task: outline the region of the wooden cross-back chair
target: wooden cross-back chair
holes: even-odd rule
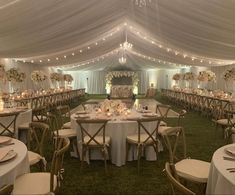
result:
[[[42,170],[46,171],[46,160],[45,160],[43,152],[44,152],[45,139],[49,131],[49,127],[47,124],[40,122],[31,122],[29,126],[28,139],[27,143],[28,151],[28,156],[30,165],[32,165],[39,164],[39,165],[41,169]]]
[[[161,120],[160,126],[167,126],[167,122],[166,124],[165,119],[166,119],[171,108],[171,107],[170,105],[158,104],[156,106],[156,113],[160,115],[161,118],[162,116],[162,122]]]
[[[69,105],[62,105],[57,107],[58,115],[59,116],[61,125],[63,129],[70,129],[71,127],[70,117],[71,113],[70,114],[70,109]]]
[[[0,188],[0,195],[11,195],[11,193],[13,189],[13,184],[8,184],[10,185],[5,185]]]
[[[16,129],[16,121],[19,114],[19,112],[14,112],[12,113],[2,113],[0,116],[0,136],[3,135],[13,137],[15,137]]]
[[[64,173],[63,166],[63,160],[65,152],[68,150],[70,142],[68,138],[61,138],[58,140],[58,144],[56,149],[53,154],[53,157],[50,172],[40,172],[30,173],[24,174],[20,176],[15,180],[14,187],[12,194],[13,195],[17,195],[22,194],[26,195],[39,194],[48,194],[51,192],[58,193],[59,188],[61,185],[61,180],[63,171]]]
[[[208,178],[209,173],[210,163],[203,161],[195,159],[188,158],[186,155],[186,147],[185,136],[184,131],[182,127],[172,127],[167,130],[163,136],[168,149],[169,157],[169,161],[171,164],[175,164],[175,168],[177,173],[179,177],[192,182],[198,183],[203,186],[203,190],[205,190],[206,185]]]
[[[159,142],[158,135],[158,129],[161,119],[161,117],[149,117],[147,118],[142,118],[137,120],[133,120],[136,121],[138,123],[138,127],[137,134],[127,136],[126,139],[126,160],[127,160],[130,147],[130,145],[136,145],[137,147],[137,160],[138,158],[137,164],[138,172],[139,174],[140,164],[140,159],[142,155],[142,152],[146,145],[147,146],[152,146],[154,149],[157,157],[158,149],[158,140]],[[154,128],[149,129],[150,123],[155,123],[154,126]]]
[[[225,137],[229,143],[230,140],[232,135],[235,134],[235,121],[234,117],[235,115],[235,111],[233,110],[226,110],[225,113],[227,121],[227,127],[224,132],[225,133]]]
[[[195,195],[197,194],[191,191],[191,190],[187,188],[181,183],[180,182],[177,174],[175,169],[175,165],[173,164],[168,163],[170,162],[166,162],[165,165],[165,171],[168,179],[171,185],[173,195],[174,193],[175,195],[175,191],[180,192],[180,194],[185,195]]]
[[[98,120],[90,119],[85,120],[83,119],[78,119],[77,122],[80,128],[81,134],[82,149],[81,158],[81,168],[83,167],[83,163],[87,150],[88,152],[90,148],[100,148],[104,159],[105,171],[106,173],[107,171],[107,157],[109,156],[110,161],[111,159],[111,154],[110,150],[111,144],[111,139],[110,137],[105,135],[106,125],[108,121],[108,119],[96,119]]]

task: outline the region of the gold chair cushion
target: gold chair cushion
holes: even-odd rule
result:
[[[68,123],[63,124],[62,129],[71,129],[71,122],[66,122]]]
[[[28,151],[28,157],[30,165],[33,165],[39,162],[42,158],[42,156],[37,153],[30,151]]]
[[[175,164],[175,167],[177,172],[180,177],[196,182],[203,183],[207,183],[208,175],[209,175],[210,163],[204,161],[193,159],[183,159]]]
[[[135,135],[130,135],[126,137],[126,138],[129,143],[133,143],[137,144],[138,142],[138,134],[133,134]],[[149,136],[148,134],[140,134],[140,141],[141,143],[145,141]],[[153,141],[150,137],[147,142],[148,143],[152,143],[152,141]]]
[[[167,126],[167,123],[163,121],[160,121],[159,127],[160,126]]]
[[[50,173],[42,172],[40,173],[32,173],[24,174],[20,176],[15,180],[14,187],[12,195],[33,195],[46,194],[50,192]],[[57,186],[57,179],[55,175],[54,176],[54,192]]]
[[[57,136],[62,137],[68,137],[68,138],[77,136],[77,131],[73,129],[60,129],[59,131],[58,129],[58,133],[59,135]]]
[[[158,132],[160,135],[164,135],[167,129],[172,128],[168,126],[159,126],[158,128]]]
[[[216,121],[217,124],[224,125],[228,125],[228,119],[220,119]]]
[[[95,139],[99,144],[103,144],[103,136],[96,136]],[[105,144],[109,144],[111,140],[112,139],[108,136],[105,136]],[[86,136],[84,138],[84,143],[87,143],[90,139],[90,137]],[[92,140],[89,144],[90,145],[97,145],[97,143]]]

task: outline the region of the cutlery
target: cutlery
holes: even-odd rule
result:
[[[231,170],[229,171],[234,170],[235,170],[235,168],[228,168],[225,170]]]
[[[0,144],[0,147],[6,147],[4,146],[14,145],[16,143],[13,142],[11,143]]]
[[[224,156],[223,159],[226,160],[235,161],[235,158],[227,157]]]

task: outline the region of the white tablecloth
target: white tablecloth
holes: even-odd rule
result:
[[[0,187],[1,187],[6,184],[14,184],[15,178],[20,175],[25,173],[29,172],[29,164],[27,152],[27,148],[26,148],[25,144],[18,140],[14,139],[12,139],[12,142],[16,143],[14,145],[4,146],[5,149],[7,147],[14,150],[17,154],[17,155],[15,158],[5,162],[0,163]]]
[[[230,156],[225,153],[225,148],[233,146],[235,147],[235,144],[231,144],[222,147],[217,150],[213,155],[213,156],[210,169],[209,177],[207,185],[207,189],[206,194],[208,195],[215,194],[219,195],[224,194],[222,195],[229,194],[227,195],[235,194],[235,172],[231,173],[227,170],[226,169],[231,167],[235,168],[235,161],[225,160],[222,158],[225,156]]]
[[[120,120],[120,117],[111,117],[116,119],[108,122],[106,128],[106,135],[107,135],[111,137],[112,146],[111,147],[112,163],[118,166],[120,166],[125,165],[126,161],[125,159],[126,157],[126,136],[129,135],[136,134],[137,132],[137,122],[133,121],[128,121]],[[153,147],[148,147],[147,149],[146,147],[145,155],[147,160],[156,160],[156,154],[154,151]],[[72,127],[73,128],[77,130],[78,134],[78,142],[80,147],[81,147],[80,140],[80,128],[79,128],[75,118],[75,114],[74,113],[71,117]],[[90,159],[102,159],[100,152],[96,151],[92,151],[90,154]],[[128,160],[131,160],[136,159],[136,153],[134,149],[135,148],[132,148],[129,154],[129,156]],[[155,122],[151,122],[147,127],[151,130],[153,130],[155,126]],[[134,116],[138,117],[142,117],[140,113],[134,113],[134,115],[129,115],[128,117]],[[162,149],[161,144],[158,148]],[[78,149],[81,151],[81,148]],[[93,116],[90,117],[94,117],[94,114]]]

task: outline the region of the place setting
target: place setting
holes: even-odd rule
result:
[[[14,143],[13,141],[12,143],[12,138],[5,136],[0,136],[0,163],[5,162],[12,159],[16,157],[17,153],[10,147],[7,147],[15,144]]]

